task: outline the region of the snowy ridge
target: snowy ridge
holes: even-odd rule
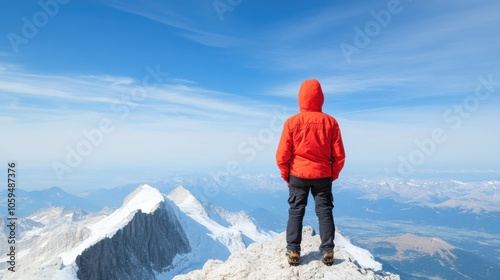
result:
[[[60,255],[64,265],[73,264],[77,256],[81,254],[84,250],[102,239],[107,237],[111,237],[131,220],[136,212],[141,211],[148,214],[156,210],[160,203],[164,201],[163,195],[156,189],[148,185],[144,184],[140,186],[125,199],[122,207],[108,216],[97,222],[88,226],[91,232],[90,236],[73,249]]]
[[[357,250],[357,258],[341,247],[352,249],[357,247],[348,244],[346,239],[337,240],[346,242],[335,247],[335,265],[329,267],[324,265],[320,261],[321,256],[318,250],[320,240],[311,227],[304,227],[303,234],[301,264],[296,267],[290,267],[285,258],[285,233],[278,235],[275,239],[271,240],[253,243],[245,250],[231,255],[227,261],[209,260],[201,270],[196,270],[184,275],[178,275],[174,279],[179,280],[244,279],[267,279],[271,280],[280,279],[399,279],[398,275],[372,269],[363,265],[362,262],[372,258],[371,254],[365,250]]]
[[[19,220],[20,235],[16,242],[16,248],[22,249],[16,255],[16,273],[11,273],[6,271],[5,267],[0,266],[4,270],[0,270],[0,279],[39,279],[43,278],[52,279],[72,279],[72,272],[73,268],[69,267],[64,273],[61,272],[62,266],[62,260],[58,255],[62,252],[71,250],[79,240],[84,240],[90,236],[90,230],[83,224],[94,222],[103,218],[103,215],[94,215],[79,211],[65,209],[64,207],[53,207],[40,210],[25,218]],[[58,278],[57,274],[65,274]],[[7,263],[2,260],[2,264]]]
[[[212,219],[204,206],[187,190],[183,187],[179,186],[170,193],[167,197],[173,201],[179,208],[183,212],[192,219],[203,226],[209,231],[208,235],[215,240],[217,240],[224,244],[229,250],[232,253],[240,251],[248,247],[244,240],[245,236],[255,241],[272,239],[272,235],[259,230],[250,217],[245,212],[236,213],[230,212],[218,207],[211,207],[214,213],[218,215],[228,223],[228,227],[225,226]]]
[[[246,236],[255,241],[270,239],[274,235],[272,235],[261,230],[257,227],[253,220],[247,213],[243,211],[237,212],[231,212],[226,210],[221,207],[216,206],[212,206],[211,209],[212,210],[230,224],[231,228],[237,230],[241,232]]]
[[[208,214],[202,204],[187,190],[183,186],[179,186],[173,190],[167,197],[171,200],[184,212],[196,217],[208,217]]]
[[[338,232],[336,232],[334,244],[338,247],[342,248],[356,259],[359,264],[367,268],[372,269],[376,271],[382,270],[382,264],[374,260],[373,255],[369,251],[359,247],[353,245],[348,239]]]

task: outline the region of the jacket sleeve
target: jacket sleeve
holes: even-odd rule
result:
[[[341,171],[344,165],[345,159],[345,152],[344,148],[341,134],[340,129],[337,124],[335,127],[334,136],[332,140],[331,149],[332,147],[331,156],[332,178],[332,180],[336,180],[338,178]]]
[[[293,141],[291,132],[288,126],[288,120],[284,125],[282,133],[277,150],[276,155],[276,160],[278,167],[280,170],[281,176],[287,183],[289,182],[290,168],[290,163],[292,155],[293,145]]]

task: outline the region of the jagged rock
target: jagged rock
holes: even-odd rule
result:
[[[200,280],[231,279],[267,279],[271,280],[278,279],[400,279],[399,276],[381,271],[376,271],[370,268],[364,267],[354,263],[353,258],[349,253],[340,246],[336,246],[335,251],[335,265],[330,267],[323,265],[320,261],[321,254],[317,251],[320,244],[319,236],[312,234],[314,230],[310,227],[304,227],[303,235],[301,264],[296,267],[290,267],[285,258],[285,234],[283,233],[277,236],[274,240],[254,243],[245,250],[241,252],[234,254],[226,261],[211,260],[207,262],[201,270],[196,270],[184,275],[179,275],[174,278],[176,280]]]
[[[145,214],[140,211],[136,213],[131,221],[110,238],[106,238],[86,249],[76,259],[78,270],[77,275],[79,279],[155,279],[155,275],[170,265],[177,254],[184,254],[190,251],[188,239],[172,210],[168,211],[165,204],[161,203],[160,207],[151,214]]]

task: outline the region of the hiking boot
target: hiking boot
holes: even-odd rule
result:
[[[299,265],[300,257],[300,253],[292,250],[288,250],[286,253],[287,260],[289,265],[293,266],[297,266]]]
[[[333,251],[329,251],[331,252],[322,252],[322,260],[321,258],[322,263],[328,266],[332,266],[334,263],[334,255]]]

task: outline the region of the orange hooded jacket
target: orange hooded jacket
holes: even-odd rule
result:
[[[300,113],[290,117],[285,121],[283,130],[276,154],[276,161],[281,173],[282,178],[288,183],[290,174],[296,177],[307,179],[315,179],[331,177],[333,181],[338,178],[340,172],[344,165],[345,157],[345,153],[339,127],[337,121],[332,117],[322,112],[322,108],[324,101],[324,96],[319,81],[314,79],[304,81],[300,88],[298,96],[298,101]]]

